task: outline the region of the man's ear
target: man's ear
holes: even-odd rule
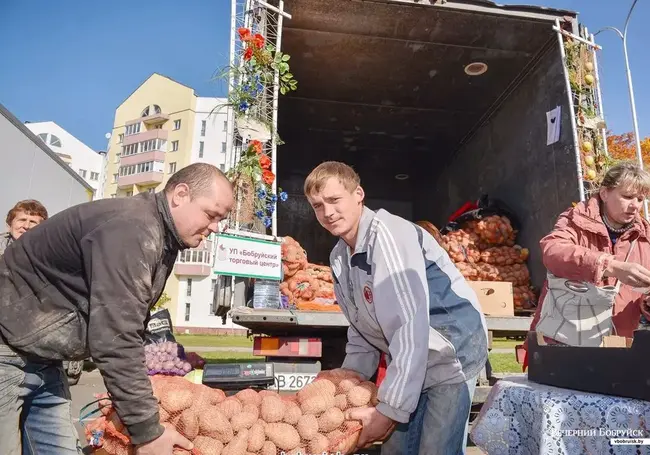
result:
[[[187,202],[191,199],[188,185],[184,183],[179,183],[174,189],[172,193],[172,202],[171,200],[173,206],[178,206],[185,202]]]
[[[361,186],[357,186],[357,187],[355,190],[355,194],[359,203],[363,203],[363,202],[365,198],[365,193],[362,187]]]

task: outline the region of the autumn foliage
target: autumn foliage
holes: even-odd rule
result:
[[[608,132],[607,141],[608,152],[613,159],[620,160],[627,160],[636,161],[636,148],[634,134],[630,132],[618,135],[615,135]],[[647,137],[641,140],[641,146],[643,162],[645,168],[650,162],[650,137]]]

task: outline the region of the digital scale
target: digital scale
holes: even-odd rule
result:
[[[267,389],[275,384],[273,363],[261,362],[252,362],[250,363],[208,364],[204,366],[203,370],[202,383],[207,386],[220,389],[225,392],[229,391],[234,392],[245,389],[250,388],[258,390]]]

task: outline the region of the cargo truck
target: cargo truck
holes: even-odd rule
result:
[[[517,215],[520,225],[517,243],[530,249],[528,264],[533,285],[541,286],[546,275],[537,242],[552,229],[558,215],[573,203],[585,199],[589,183],[585,181],[580,144],[585,133],[600,140],[601,154],[605,140],[598,80],[588,89],[595,110],[589,132],[581,122],[580,109],[584,100],[575,94],[575,75],[567,63],[566,42],[580,44],[591,62],[597,64],[593,37],[578,23],[576,13],[533,6],[502,6],[486,0],[423,1],[411,0],[287,0],[269,4],[292,15],[281,23],[281,50],[291,56],[291,71],[299,83],[298,90],[278,99],[276,124],[284,143],[277,151],[277,176],[290,199],[278,207],[277,235],[293,237],[305,248],[310,262],[326,264],[336,240],[319,225],[301,190],[306,176],[320,162],[336,159],[350,164],[359,172],[369,208],[382,208],[413,221],[428,220],[440,228],[461,205],[486,194],[503,202]],[[313,379],[319,370],[339,367],[345,355],[347,321],[341,313],[252,308],[245,305],[229,308],[231,298],[218,298],[219,311],[229,310],[234,322],[255,336],[254,353],[274,363],[276,386],[283,390],[298,390]],[[487,317],[488,329],[493,336],[523,335],[529,330],[531,316]],[[481,376],[474,402],[481,404],[490,389],[489,371]]]

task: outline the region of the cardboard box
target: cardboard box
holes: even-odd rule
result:
[[[512,283],[506,282],[478,281],[468,281],[469,285],[473,288],[478,297],[483,313],[488,316],[514,316],[514,307],[513,288]]]

